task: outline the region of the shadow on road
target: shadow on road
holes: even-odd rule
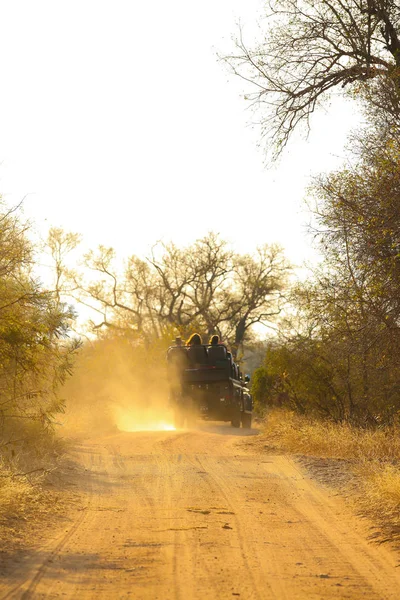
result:
[[[1,551],[0,562],[0,573],[7,578],[7,586],[0,584],[0,599],[16,598],[19,591],[21,595],[21,588],[25,583],[25,593],[22,597],[33,597],[34,591],[33,584],[37,584],[44,575],[47,580],[60,580],[61,571],[64,583],[70,582],[74,584],[78,573],[80,586],[93,582],[94,577],[101,577],[101,575],[94,576],[93,571],[105,572],[116,571],[130,572],[135,570],[135,565],[129,568],[120,561],[110,561],[100,554],[80,552],[76,553],[70,552],[66,553],[50,552],[43,549],[31,549],[25,555],[21,553],[17,555],[12,552]]]

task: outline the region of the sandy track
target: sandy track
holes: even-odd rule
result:
[[[85,468],[77,476],[77,483],[84,498],[84,506],[73,514],[69,525],[61,531],[55,527],[54,537],[31,553],[17,566],[7,568],[0,584],[0,598],[141,599],[175,600],[239,598],[244,599],[347,598],[396,599],[400,597],[400,575],[395,554],[367,542],[365,526],[348,512],[342,501],[308,479],[290,458],[257,453],[243,442],[242,433],[227,426],[210,426],[191,432],[124,433],[88,442],[75,450],[75,458]]]

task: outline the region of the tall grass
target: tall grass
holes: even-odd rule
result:
[[[12,473],[5,469],[0,469],[0,523],[4,524],[10,519],[19,519],[24,520],[27,514],[31,513],[33,508],[39,501],[41,495],[38,487],[29,482],[26,478],[22,477],[15,478]]]
[[[400,430],[396,428],[386,428],[371,430],[364,430],[345,424],[338,424],[316,420],[284,410],[274,410],[269,413],[264,429],[263,439],[275,448],[292,453],[315,457],[347,460],[347,465],[343,467],[351,470],[357,485],[352,487],[356,504],[362,512],[379,522],[385,533],[386,539],[400,539]]]
[[[331,458],[367,461],[380,461],[397,463],[400,459],[400,430],[395,428],[387,428],[368,430],[353,427],[347,424],[339,424],[321,421],[302,416],[295,413],[283,410],[274,410],[269,413],[265,428],[265,432],[271,442],[276,443],[280,446],[284,445],[287,451]]]
[[[19,542],[26,526],[30,527],[37,518],[39,514],[43,512],[45,505],[42,488],[24,476],[19,477],[15,476],[15,472],[1,461],[0,464],[0,542],[9,548],[11,544],[15,544]]]
[[[47,515],[58,513],[60,504],[61,495],[51,481],[53,474],[58,475],[59,470],[66,447],[65,443],[51,432],[38,434],[33,430],[34,435],[25,438],[24,443],[13,445],[14,451],[10,451],[11,445],[0,446],[0,542],[7,545],[20,541],[27,534],[40,524]]]

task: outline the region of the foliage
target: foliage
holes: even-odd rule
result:
[[[253,397],[254,407],[258,414],[264,414],[264,409],[268,404],[274,388],[274,378],[265,366],[261,366],[255,370],[251,382],[251,390]]]
[[[61,228],[53,227],[49,229],[46,246],[50,254],[53,263],[54,273],[54,293],[58,305],[61,305],[61,296],[66,293],[66,281],[72,274],[65,264],[67,255],[77,248],[81,240],[81,235],[70,232],[66,232]]]
[[[269,376],[275,376],[285,394],[282,398],[286,404],[303,412],[317,413],[338,421],[346,420],[363,426],[395,423],[400,413],[400,303],[400,249],[399,242],[400,220],[400,145],[394,136],[390,141],[385,138],[377,149],[365,144],[358,162],[352,169],[342,170],[319,179],[312,188],[316,203],[314,208],[316,235],[320,242],[324,257],[322,265],[314,271],[314,279],[293,289],[291,299],[293,309],[281,331],[280,343],[270,348],[264,366]],[[268,402],[277,395],[274,391],[270,396]]]
[[[245,43],[242,30],[237,41],[237,53],[224,58],[234,71],[253,87],[247,96],[255,107],[260,109],[263,135],[273,139],[278,154],[286,144],[293,130],[303,123],[309,126],[309,120],[316,107],[326,102],[332,92],[348,92],[370,101],[377,111],[399,116],[400,100],[400,7],[396,0],[303,0],[276,0],[268,5],[269,11],[263,23],[262,41],[252,49]]]
[[[331,92],[344,90],[352,96],[361,98],[368,120],[362,131],[354,133],[351,139],[351,162],[337,172],[320,177],[309,191],[313,199],[314,232],[324,258],[319,268],[314,269],[314,277],[291,291],[291,310],[281,322],[278,339],[270,345],[264,362],[253,378],[253,390],[257,405],[284,404],[299,412],[322,415],[338,422],[348,421],[364,426],[395,423],[400,415],[400,236],[400,6],[392,0],[303,0],[277,0],[270,4],[264,39],[254,50],[247,48],[241,31],[236,55],[225,57],[235,72],[255,87],[250,99],[262,112],[261,121],[264,135],[271,135],[278,155],[296,128],[303,123],[307,124],[315,108],[327,100]]]
[[[21,451],[33,445],[39,450],[42,435],[51,430],[57,414],[63,411],[63,402],[58,395],[58,389],[71,371],[73,357],[79,345],[77,341],[67,339],[69,324],[74,315],[71,309],[58,302],[53,292],[44,289],[31,273],[34,263],[33,249],[27,237],[28,226],[20,222],[18,210],[7,210],[3,207],[0,217],[0,427],[0,451],[4,457],[16,459]]]

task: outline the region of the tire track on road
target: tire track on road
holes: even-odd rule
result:
[[[232,501],[236,494],[225,481],[227,480],[216,472],[216,461],[208,456],[201,459],[199,455],[195,455],[195,464],[199,465],[207,476],[212,480],[213,484],[217,489],[219,493],[223,498],[228,508],[233,514],[229,516],[233,519],[235,526],[234,533],[238,540],[243,565],[250,578],[253,585],[253,591],[250,597],[260,600],[265,600],[267,588],[271,598],[275,596],[271,587],[267,581],[263,582],[261,590],[260,584],[255,578],[253,573],[254,567],[251,566],[249,557],[254,557],[254,553],[250,551],[244,535],[240,516],[241,508]],[[257,565],[261,571],[261,564]],[[224,463],[228,466],[227,462]],[[228,469],[225,472],[226,475]]]
[[[88,504],[82,512],[82,513],[69,530],[63,535],[61,539],[51,551],[50,550],[42,562],[33,578],[28,577],[14,588],[1,597],[1,600],[7,600],[14,597],[17,592],[22,590],[22,589],[30,579],[30,583],[27,589],[23,591],[22,595],[20,596],[21,600],[28,600],[32,595],[49,567],[48,563],[54,559],[71,539],[86,519],[92,500],[90,497]]]

